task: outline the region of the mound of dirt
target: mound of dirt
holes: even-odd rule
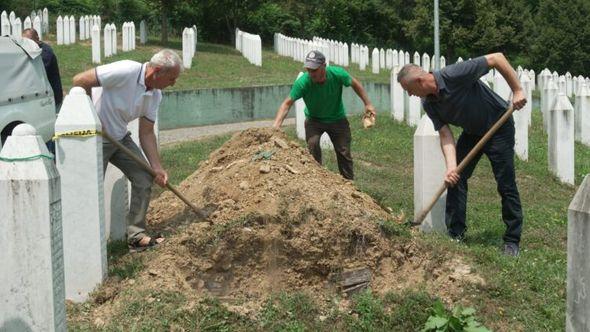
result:
[[[282,291],[311,293],[317,301],[328,300],[335,295],[345,297],[351,293],[369,287],[378,292],[410,288],[425,284],[430,292],[451,301],[459,297],[464,284],[484,284],[483,280],[459,259],[447,260],[440,254],[435,258],[421,250],[413,240],[395,235],[403,228],[396,225],[394,217],[380,206],[369,196],[361,192],[349,181],[317,164],[306,150],[288,139],[282,132],[270,129],[251,129],[234,135],[177,188],[198,206],[216,207],[208,221],[201,221],[177,198],[167,191],[150,204],[149,227],[176,233],[155,251],[150,253],[150,267],[139,274],[133,284],[122,283],[133,290],[127,294],[153,289],[180,291],[196,299],[211,296],[218,297],[231,308],[242,313],[257,311],[270,294]],[[110,310],[126,297],[114,292],[103,310]]]

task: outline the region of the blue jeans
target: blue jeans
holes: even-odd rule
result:
[[[468,181],[481,157],[484,152],[490,161],[497,184],[497,190],[501,197],[502,209],[502,219],[506,226],[506,231],[503,237],[504,242],[512,242],[518,244],[521,237],[523,218],[521,203],[515,179],[514,158],[515,131],[513,122],[508,120],[491,138],[483,148],[465,168],[461,174],[459,182],[453,187],[447,189],[446,216],[445,220],[449,235],[453,237],[463,237],[467,229],[466,220],[466,207],[468,188]],[[462,161],[482,137],[463,132],[458,139],[456,146],[457,162]]]

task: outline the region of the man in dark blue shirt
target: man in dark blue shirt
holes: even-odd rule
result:
[[[39,40],[38,32],[34,29],[29,28],[22,31],[22,37],[28,38],[36,42],[43,52],[41,54],[48,80],[53,90],[56,109],[58,112],[63,100],[63,93],[57,58],[49,45]]]
[[[512,101],[514,109],[521,109],[526,103],[526,99],[515,72],[502,53],[495,53],[445,67],[441,70],[427,73],[418,66],[409,64],[400,69],[397,80],[408,93],[422,98],[424,109],[439,133],[442,151],[445,158],[447,170],[444,180],[448,185],[445,222],[450,236],[455,239],[462,240],[467,229],[466,222],[467,182],[483,153],[487,155],[491,163],[497,184],[497,188],[502,200],[502,217],[507,229],[504,235],[504,254],[518,257],[523,218],[519,194],[516,184],[514,166],[514,123],[511,118],[497,131],[472,161],[468,164],[460,175],[456,171],[457,166],[488,130],[502,115],[508,107],[507,103],[479,79],[492,68],[498,70],[506,80],[513,92]],[[460,126],[463,130],[456,144],[448,124]]]

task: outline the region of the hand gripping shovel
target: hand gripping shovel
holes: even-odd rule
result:
[[[496,132],[512,115],[514,110],[511,102],[509,109],[504,114],[487,132],[460,163],[455,171],[460,174],[463,170],[473,159],[476,155]],[[417,226],[421,224],[434,206],[440,197],[448,187],[447,183],[443,182],[428,205],[416,215],[414,221],[409,222],[413,226]]]
[[[124,146],[104,131],[100,134],[108,140],[119,149],[131,158],[140,166],[148,172],[155,177],[156,175],[155,171],[143,160],[130,150]],[[171,191],[187,205],[195,212],[200,219],[205,220],[213,211],[208,207],[204,209],[199,209],[193,204],[182,194],[174,187],[167,182],[165,187]],[[212,206],[213,210],[215,208]]]

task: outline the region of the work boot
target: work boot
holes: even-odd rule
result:
[[[504,255],[514,257],[518,257],[519,255],[519,245],[516,243],[510,242],[506,242],[504,245],[504,252],[503,250]]]

